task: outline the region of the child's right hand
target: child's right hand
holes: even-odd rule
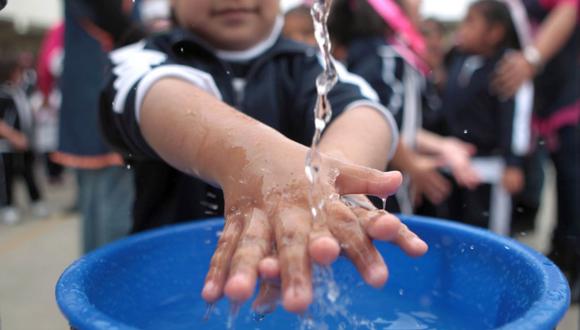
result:
[[[418,256],[426,252],[428,246],[391,214],[367,210],[354,211],[337,198],[339,194],[366,194],[386,197],[394,193],[401,183],[401,174],[397,172],[385,173],[324,156],[319,192],[332,197],[325,206],[326,221],[313,223],[308,200],[310,185],[305,174],[305,160],[308,149],[269,127],[226,105],[215,97],[179,79],[165,78],[153,84],[144,98],[139,115],[139,128],[147,143],[169,164],[177,169],[218,185],[223,189],[225,198],[225,226],[210,265],[202,295],[207,302],[214,302],[224,294],[234,301],[248,300],[254,291],[261,261],[272,254],[279,260],[283,306],[290,311],[297,312],[305,310],[312,300],[311,258],[317,263],[328,264],[335,260],[341,251],[352,261],[367,282],[375,287],[383,285],[387,277],[387,269],[380,255],[373,245],[371,239],[390,240],[409,254]],[[355,116],[338,118],[325,133],[326,151],[331,153],[336,145],[350,151],[360,147],[350,138],[344,140],[336,139],[339,132],[353,132],[352,127],[337,125],[349,122],[354,118],[374,122],[373,111],[350,109],[347,114]],[[365,129],[373,134],[362,135],[370,142],[380,133],[384,124]],[[335,139],[327,140],[335,132]],[[375,154],[382,155],[382,151],[375,150]]]
[[[326,196],[330,196],[325,205],[326,223],[313,223],[308,198],[310,186],[304,172],[304,161],[307,149],[295,143],[290,150],[271,150],[267,153],[246,153],[242,150],[235,150],[243,161],[237,172],[222,183],[226,202],[226,224],[210,265],[202,295],[207,302],[214,302],[224,294],[232,300],[241,302],[250,298],[254,292],[259,268],[264,273],[280,273],[283,307],[292,312],[303,312],[312,301],[311,259],[320,264],[330,264],[336,259],[341,251],[352,261],[366,282],[376,287],[382,286],[387,278],[387,268],[381,256],[372,243],[372,239],[391,241],[413,257],[426,253],[427,245],[405,226],[394,216],[383,211],[348,208],[337,195],[352,194],[366,194],[386,197],[394,193],[401,183],[401,175],[397,172],[386,173],[325,157],[323,162],[325,171],[321,172],[321,192]],[[270,256],[274,256],[277,261],[273,267]]]

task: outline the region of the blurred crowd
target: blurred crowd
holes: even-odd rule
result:
[[[542,195],[545,166],[549,160],[556,170],[557,218],[549,256],[568,276],[577,301],[580,294],[580,72],[578,0],[481,0],[472,2],[464,18],[458,23],[446,23],[419,15],[420,0],[335,0],[329,23],[334,55],[350,71],[364,77],[378,94],[381,102],[394,116],[400,129],[398,149],[388,168],[404,173],[404,185],[386,205],[389,211],[450,219],[485,228],[506,236],[533,230]],[[50,184],[60,184],[65,168],[75,172],[79,190],[76,206],[82,215],[83,252],[88,251],[128,234],[131,229],[132,202],[136,194],[147,194],[134,188],[145,183],[135,181],[131,166],[101,138],[98,116],[99,96],[107,54],[114,48],[140,40],[146,35],[170,29],[173,23],[169,2],[161,0],[116,1],[64,0],[65,19],[48,31],[38,54],[21,53],[4,50],[0,51],[0,203],[0,221],[14,225],[22,218],[13,198],[13,182],[21,178],[25,181],[32,213],[37,217],[46,217],[50,211],[37,181],[35,167],[45,171]],[[316,46],[308,1],[286,11],[283,35],[298,42]]]

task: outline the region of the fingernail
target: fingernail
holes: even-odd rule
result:
[[[387,271],[385,267],[381,265],[372,265],[368,273],[368,280],[372,286],[382,286],[386,280],[387,276],[388,276]]]
[[[205,296],[212,296],[214,295],[217,288],[217,287],[213,281],[211,281],[206,283],[202,291],[202,295]]]
[[[416,236],[411,240],[411,243],[417,247],[423,249],[428,247],[427,243],[423,241],[423,240]]]
[[[231,277],[228,281],[228,285],[230,283],[232,283],[239,286],[245,286],[249,285],[249,281],[248,277],[243,274],[235,274],[235,275]]]

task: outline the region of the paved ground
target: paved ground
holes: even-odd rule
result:
[[[68,175],[63,186],[50,188],[46,196],[57,212],[45,219],[35,219],[26,214],[23,222],[14,226],[7,226],[0,223],[0,330],[67,330],[67,324],[60,314],[54,300],[54,286],[60,274],[79,254],[79,219],[76,214],[63,212],[74,204],[75,191],[73,178]],[[548,243],[547,238],[552,225],[547,219],[553,218],[550,214],[553,204],[553,192],[547,191],[544,212],[538,219],[545,219],[540,221],[537,232],[520,238],[540,251],[544,251]],[[559,330],[579,330],[580,309],[577,305],[570,309],[566,317],[558,327]]]

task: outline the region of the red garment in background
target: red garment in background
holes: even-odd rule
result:
[[[64,44],[64,22],[60,22],[51,28],[44,37],[38,58],[37,69],[38,87],[45,99],[49,97],[55,86],[58,77],[55,76],[54,67],[55,61],[59,61],[60,59],[55,57],[61,57],[62,55]]]

